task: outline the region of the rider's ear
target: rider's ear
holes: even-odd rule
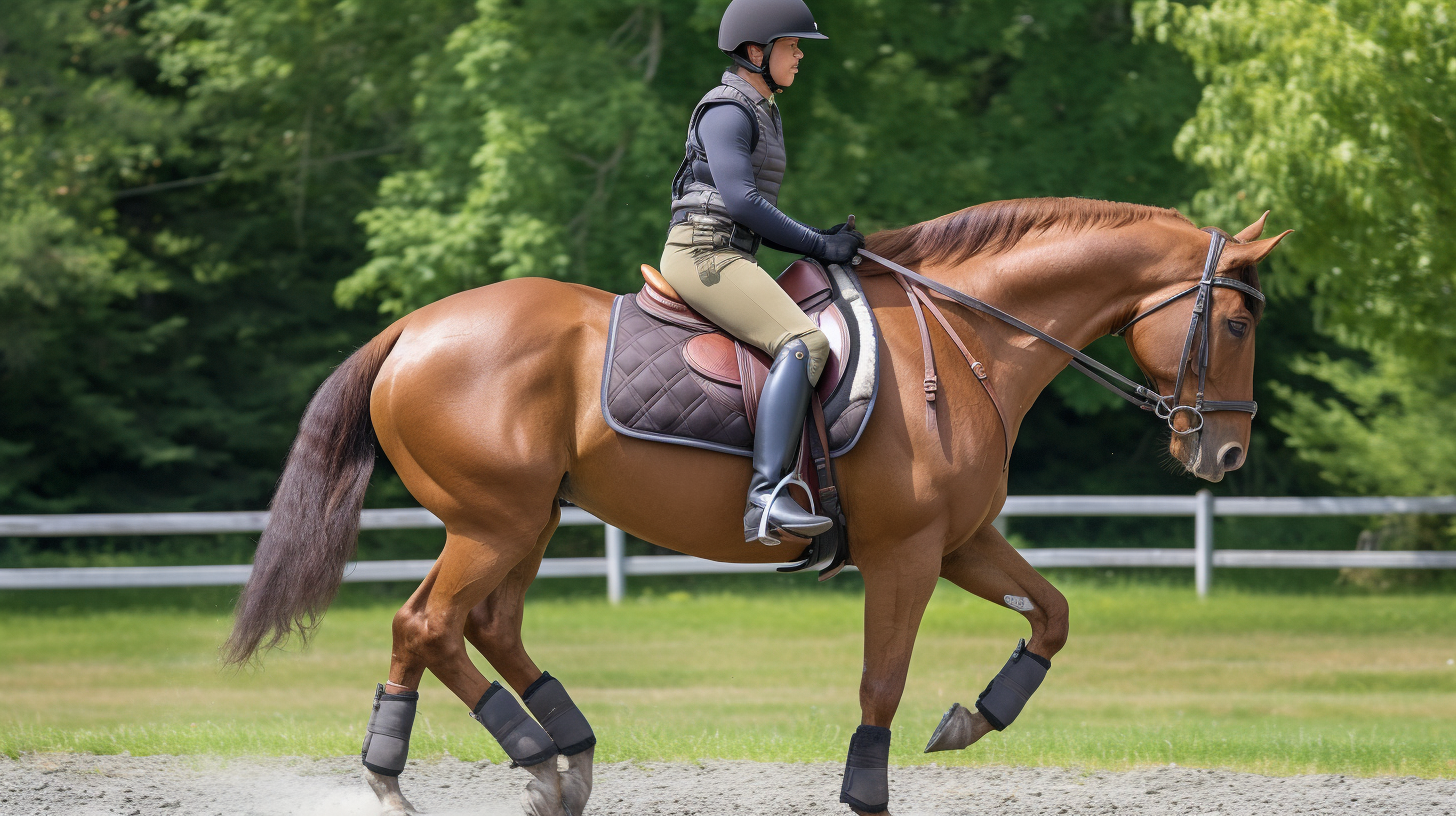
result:
[[[1236,243],[1247,243],[1259,239],[1263,230],[1270,211],[1266,210],[1258,220],[1232,237]]]
[[[1258,264],[1266,258],[1280,242],[1285,237],[1294,231],[1287,230],[1282,233],[1273,237],[1241,244],[1229,243],[1224,249],[1219,266],[1221,272]]]

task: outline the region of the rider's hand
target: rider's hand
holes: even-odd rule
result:
[[[848,222],[843,222],[825,230],[818,230],[821,235],[834,235],[839,233],[848,227]]]
[[[847,263],[854,258],[859,249],[865,245],[865,238],[859,231],[842,226],[836,232],[824,235],[825,249],[819,259],[828,263],[837,264]]]

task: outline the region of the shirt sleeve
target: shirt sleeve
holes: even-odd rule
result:
[[[698,134],[704,149],[714,185],[721,194],[730,218],[757,233],[773,248],[810,255],[818,255],[824,253],[824,239],[818,231],[789,217],[767,200],[757,189],[753,178],[750,146],[755,125],[736,104],[722,104],[706,109],[699,123]]]

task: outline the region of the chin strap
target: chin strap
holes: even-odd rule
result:
[[[763,57],[762,65],[756,65],[745,57],[735,52],[730,52],[729,55],[736,64],[753,73],[761,75],[764,79],[772,95],[782,92],[783,88],[775,81],[769,68],[771,55],[775,40],[763,46]]]

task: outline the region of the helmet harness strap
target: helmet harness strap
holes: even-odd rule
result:
[[[774,39],[768,43],[760,46],[763,52],[762,65],[756,65],[744,56],[736,52],[728,52],[735,63],[753,73],[761,75],[765,80],[772,95],[782,92],[783,86],[779,85],[773,77],[770,67],[770,61],[772,50],[778,39]]]

